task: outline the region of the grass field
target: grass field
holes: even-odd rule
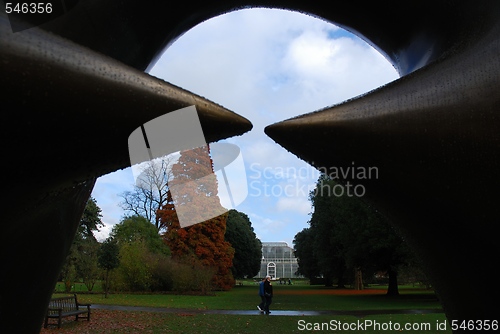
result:
[[[260,315],[255,307],[260,302],[257,292],[257,285],[251,281],[245,281],[242,286],[238,286],[227,292],[217,292],[212,296],[201,296],[162,294],[111,294],[106,298],[101,294],[78,294],[79,301],[83,303],[171,308],[179,309],[172,313],[156,312],[117,311],[93,309],[90,323],[83,320],[66,322],[60,330],[55,328],[43,329],[42,333],[152,333],[254,333],[263,331],[277,333],[321,332],[336,333],[381,333],[394,332],[421,333],[451,333],[448,326],[448,330],[444,330],[446,319],[443,313],[425,314],[391,314],[369,315],[364,317],[331,315],[295,316]],[[335,289],[318,286],[311,286],[297,282],[299,284],[287,285],[273,284],[275,295],[270,310],[331,310],[338,311],[440,309],[441,305],[432,291],[413,287],[400,287],[400,297],[385,297],[385,287],[375,287],[360,291]],[[204,314],[198,310],[255,310],[255,315]],[[344,326],[350,326],[345,330],[341,330]],[[405,330],[408,325],[410,330]]]

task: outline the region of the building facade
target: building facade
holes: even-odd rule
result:
[[[262,242],[262,256],[260,272],[258,273],[257,277],[271,276],[271,278],[276,279],[282,278],[283,279],[303,277],[296,274],[298,267],[298,262],[291,247],[290,248],[286,242]]]

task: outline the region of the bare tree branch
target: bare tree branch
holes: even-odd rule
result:
[[[126,211],[144,217],[154,224],[159,232],[160,228],[160,221],[156,211],[161,208],[167,201],[168,186],[168,182],[172,177],[171,166],[175,159],[172,155],[146,162],[141,165],[141,173],[137,179],[132,191],[126,191],[120,195],[123,199],[119,206]]]

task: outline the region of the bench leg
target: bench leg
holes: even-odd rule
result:
[[[48,326],[48,318],[46,315],[44,323],[44,328],[47,328]]]
[[[89,320],[90,322],[90,311],[88,311],[86,316],[82,318],[86,318],[88,322]]]

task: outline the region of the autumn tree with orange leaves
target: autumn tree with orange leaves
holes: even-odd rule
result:
[[[207,146],[181,152],[178,160],[172,167],[173,179],[169,181],[169,190],[167,202],[158,212],[162,226],[166,229],[163,238],[171,250],[172,258],[179,261],[202,265],[215,271],[212,281],[214,289],[229,290],[234,286],[234,280],[231,271],[234,250],[225,238],[227,210],[223,208],[217,195],[217,181],[213,169],[213,164],[209,154],[209,147]],[[180,186],[182,191],[175,192]],[[207,220],[203,217],[214,217]],[[189,226],[185,226],[187,221]]]

